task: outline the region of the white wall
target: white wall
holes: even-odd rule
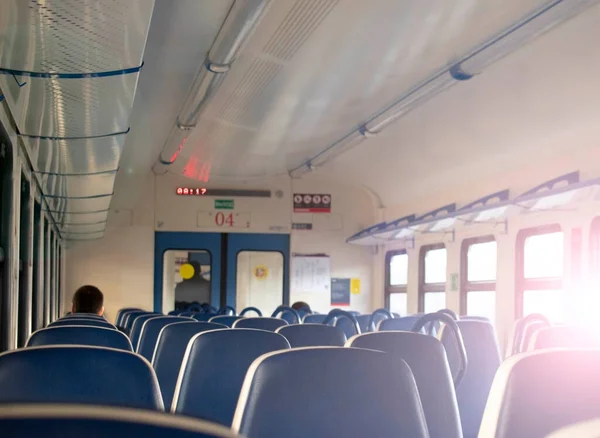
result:
[[[249,214],[250,228],[225,229],[216,226],[198,227],[198,214],[215,211],[213,197],[188,197],[175,195],[179,186],[201,187],[191,180],[168,174],[161,176],[149,176],[145,193],[134,208],[111,213],[107,231],[103,240],[70,244],[67,254],[68,273],[65,286],[65,311],[70,307],[72,293],[80,286],[87,283],[95,284],[104,292],[106,312],[109,318],[114,318],[119,308],[130,307],[153,309],[154,231],[169,231],[281,233],[291,233],[291,253],[326,253],[331,257],[331,277],[359,278],[361,282],[361,295],[351,295],[351,309],[366,312],[372,310],[373,302],[380,293],[373,293],[371,249],[352,246],[344,243],[348,237],[373,222],[375,218],[372,200],[366,191],[322,178],[309,177],[301,180],[292,180],[286,176],[263,181],[259,184],[241,184],[226,186],[232,188],[270,189],[274,193],[270,199],[235,198],[235,213]],[[332,214],[292,214],[292,196],[293,192],[310,193],[327,193],[332,195]],[[331,308],[329,294],[313,295],[291,290],[291,301],[302,300],[309,302],[317,311],[326,312]],[[292,221],[313,223],[313,231],[292,231]],[[171,309],[167,304],[162,311]]]

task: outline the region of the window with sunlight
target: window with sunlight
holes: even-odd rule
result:
[[[525,316],[532,313],[539,313],[543,314],[555,323],[565,322],[565,312],[566,304],[562,284],[564,260],[564,251],[563,232],[559,231],[544,233],[533,233],[525,231],[525,238],[518,241],[522,244],[522,262],[523,262],[520,288],[522,303],[522,315]]]
[[[446,285],[446,275],[447,253],[446,248],[441,245],[434,245],[421,248],[421,253],[420,268],[422,272],[421,276],[422,280],[419,290],[420,297],[419,304],[419,310],[426,313],[430,313],[435,312],[446,307],[445,287]]]
[[[387,262],[387,270],[388,272],[386,286],[386,299],[388,310],[401,316],[406,316],[408,312],[407,301],[408,266],[408,254],[404,251],[395,251],[387,254],[386,258]]]
[[[496,296],[497,242],[491,238],[480,238],[465,240],[462,246],[461,261],[463,268],[463,281],[461,299],[461,312],[468,315],[475,316],[482,316],[487,318],[493,323],[495,322]]]

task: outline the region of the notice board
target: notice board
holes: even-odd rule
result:
[[[319,254],[321,255],[294,255],[292,258],[291,281],[292,292],[297,293],[329,293],[331,280],[330,273],[330,256]]]
[[[351,278],[331,278],[331,306],[350,306],[351,286]]]

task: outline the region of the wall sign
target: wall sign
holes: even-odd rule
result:
[[[266,279],[268,277],[269,271],[268,267],[264,265],[259,265],[254,268],[254,275],[256,279],[262,280]]]
[[[313,224],[311,223],[292,223],[292,230],[312,230],[313,228]]]
[[[222,209],[233,210],[234,208],[234,200],[226,200],[218,199],[214,201],[214,208],[217,209]]]
[[[351,286],[351,278],[331,278],[331,306],[350,306]]]
[[[292,259],[291,276],[291,288],[293,293],[322,293],[326,294],[329,292],[331,279],[330,274],[330,258],[326,255],[316,254],[314,255],[293,255]]]
[[[293,195],[293,211],[296,213],[331,213],[331,194],[303,194],[299,193]]]

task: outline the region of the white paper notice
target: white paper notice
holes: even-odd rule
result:
[[[291,273],[292,287],[292,292],[297,293],[329,293],[331,280],[330,271],[330,258],[325,256],[296,256],[292,258],[292,269]]]

